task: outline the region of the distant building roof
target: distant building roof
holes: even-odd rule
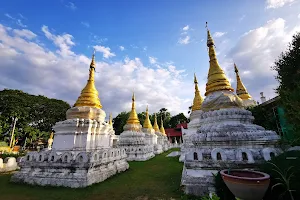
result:
[[[187,123],[181,123],[177,125],[176,124],[176,128],[166,128],[165,131],[168,137],[169,135],[169,137],[176,136],[182,136],[181,127],[185,128],[186,130],[187,126]]]
[[[277,96],[264,102],[258,105],[259,106],[264,106],[279,100],[280,98],[280,96]]]

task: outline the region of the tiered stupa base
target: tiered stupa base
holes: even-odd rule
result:
[[[154,147],[153,145],[149,145],[147,141],[144,140],[146,140],[145,133],[138,131],[131,131],[128,130],[121,133],[119,142],[119,146],[124,148],[128,157],[127,158],[128,161],[145,161],[150,159],[154,157]]]
[[[273,131],[268,131],[261,127],[252,123],[254,119],[251,112],[239,107],[240,103],[236,96],[229,92],[216,92],[206,98],[202,105],[203,109],[214,108],[212,111],[203,112],[199,115],[200,119],[199,128],[197,132],[188,129],[184,130],[184,134],[189,135],[190,141],[193,144],[186,154],[182,175],[182,179],[181,183],[184,187],[185,193],[200,196],[214,191],[214,178],[213,173],[217,173],[219,170],[229,168],[255,168],[256,165],[266,160],[270,160],[271,157],[279,154],[280,150],[277,146],[279,136]],[[223,109],[220,107],[228,107]]]
[[[106,149],[88,152],[56,152],[55,150],[38,152],[30,152],[23,158],[20,164],[21,170],[13,175],[11,181],[43,186],[49,185],[52,186],[61,186],[75,188],[80,188],[101,182],[114,175],[122,172],[128,169],[129,165],[126,160],[126,154],[125,149],[119,148],[109,148],[111,149]]]
[[[126,160],[127,155],[125,149],[121,148],[112,148],[115,135],[112,126],[105,122],[105,112],[97,108],[91,108],[87,106],[81,107],[73,107],[67,111],[67,120],[59,122],[53,127],[55,134],[52,150],[37,152],[29,152],[26,156],[21,159],[20,165],[21,169],[13,175],[11,180],[14,182],[19,182],[31,184],[42,185],[60,186],[76,188],[83,187],[103,181],[117,173],[121,173],[130,167]]]

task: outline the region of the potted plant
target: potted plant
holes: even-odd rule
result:
[[[270,182],[270,177],[268,174],[261,172],[248,170],[236,169],[225,169],[220,172],[221,175],[226,185],[235,196],[243,200],[261,200],[265,194],[269,186]]]

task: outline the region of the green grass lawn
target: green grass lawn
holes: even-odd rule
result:
[[[129,162],[130,166],[129,170],[123,173],[114,176],[101,183],[95,184],[89,187],[81,189],[74,189],[58,187],[48,187],[34,186],[11,183],[10,180],[11,175],[0,175],[0,199],[7,200],[87,200],[111,200],[115,199],[119,200],[138,200],[163,199],[165,200],[186,198],[180,188],[181,173],[183,164],[178,161],[178,157],[166,157],[166,155],[175,150],[173,149],[159,155],[148,161],[142,162]]]

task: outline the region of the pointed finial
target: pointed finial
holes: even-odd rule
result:
[[[138,118],[138,116],[135,109],[135,96],[133,91],[132,100],[132,106],[131,111],[129,117],[127,121],[127,124],[140,124],[140,122]]]
[[[242,82],[240,77],[239,74],[238,69],[235,63],[234,64],[234,68],[236,75],[237,84],[236,89],[236,93],[241,99],[245,100],[250,99],[252,98],[250,94],[248,92],[246,88]]]
[[[215,91],[227,90],[228,91],[234,91],[230,84],[230,83],[221,67],[219,65],[214,47],[214,42],[209,30],[208,28],[207,30],[207,44],[210,61],[209,62],[210,64],[206,86],[206,91],[205,96]]]
[[[101,102],[100,101],[98,92],[95,86],[95,79],[94,81],[95,73],[95,50],[92,56],[92,59],[89,70],[89,77],[86,85],[81,92],[81,94],[74,105],[74,107],[78,107],[85,106],[91,107],[102,108]]]
[[[236,64],[234,62],[234,67],[235,73],[238,73],[238,70]]]
[[[95,49],[94,49],[92,57],[92,60],[90,66],[91,68],[95,68],[96,64],[95,66]]]
[[[160,132],[165,135],[165,130],[163,124],[163,119],[161,114],[161,123]]]
[[[109,125],[112,126],[113,126],[112,119],[112,113],[110,113],[109,118]]]
[[[196,79],[196,74],[194,72],[194,83],[197,84],[198,84],[197,77]]]
[[[148,106],[147,104],[146,111],[146,116],[143,126],[143,128],[150,129],[148,130],[152,129],[152,125],[150,120],[149,117]]]
[[[160,132],[159,127],[157,121],[157,116],[155,112],[154,114],[154,123],[153,127],[155,131],[156,132]]]
[[[201,104],[202,106],[203,99],[200,94],[198,87],[198,83],[197,79],[196,74],[194,74],[194,78],[195,90],[195,94],[192,106],[192,111],[199,110],[201,109]]]

